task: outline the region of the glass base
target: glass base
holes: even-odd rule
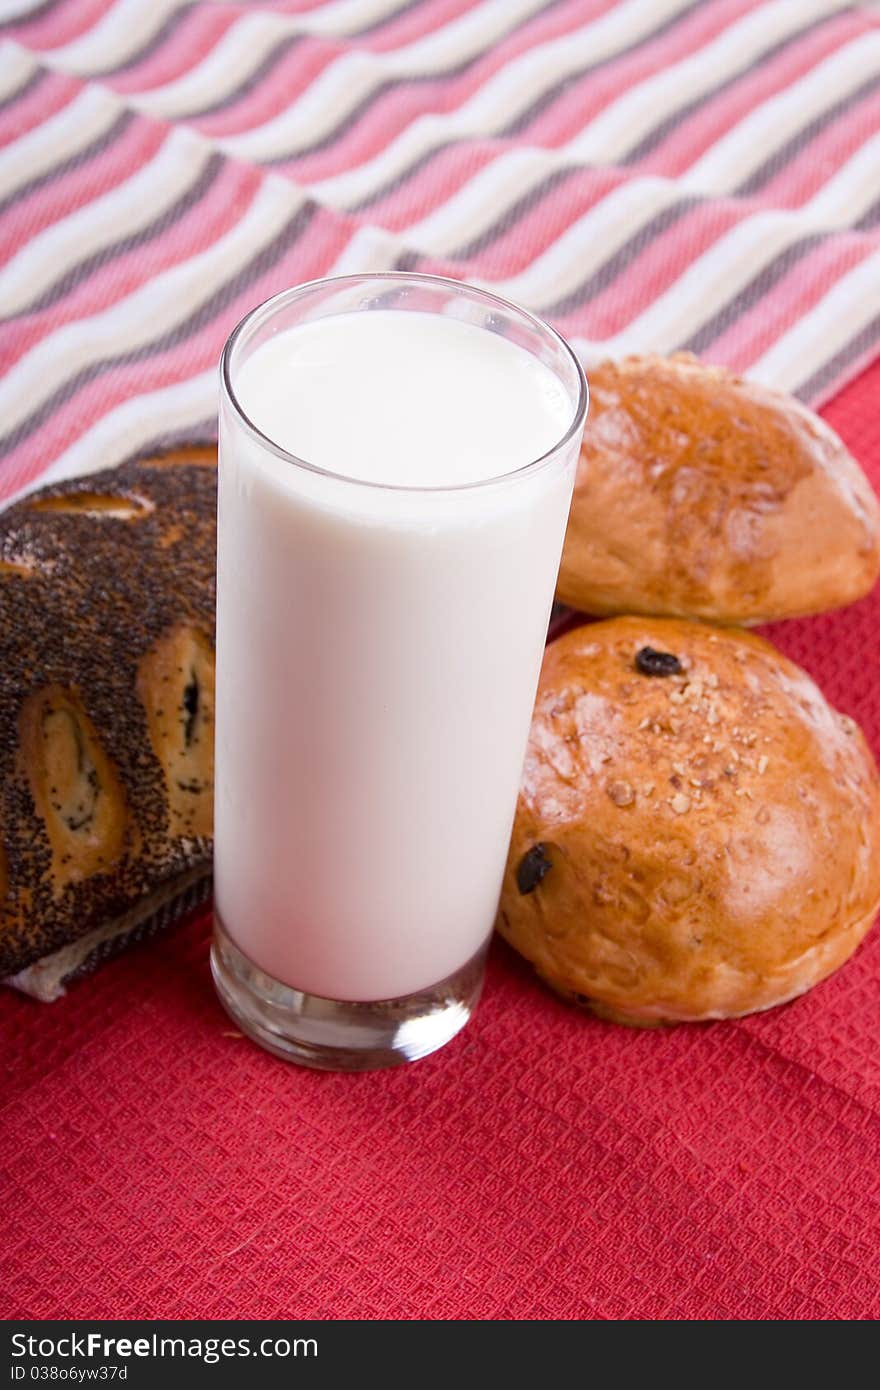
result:
[[[222,1005],[246,1035],[271,1052],[287,1060],[318,1069],[346,1071],[373,1070],[416,1060],[442,1047],[464,1027],[476,1007],[482,987],[487,944],[453,975],[415,994],[384,1001],[366,1002],[336,1001],[298,991],[263,972],[239,950],[215,913],[211,965],[215,986]]]

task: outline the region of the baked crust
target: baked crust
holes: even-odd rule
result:
[[[846,960],[871,926],[880,904],[880,780],[869,749],[855,722],[831,709],[808,676],[758,636],[680,620],[627,617],[584,626],[552,642],[545,655],[498,917],[498,930],[554,988],[606,1017],[638,1025],[736,1016],[779,1004],[807,990]],[[681,673],[643,675],[634,662],[645,648],[677,658]]]
[[[592,614],[639,613],[699,617],[726,624],[750,624],[818,612],[850,603],[868,593],[880,571],[880,507],[866,478],[837,435],[819,418],[792,398],[703,363],[687,353],[668,358],[644,356],[603,363],[590,373],[590,411],[581,453],[557,590],[559,600]]]
[[[189,884],[210,873],[213,771],[213,682],[216,449],[181,449],[52,486],[27,496],[0,514],[0,976],[17,973],[48,955],[127,920],[140,902],[167,898],[178,879]]]

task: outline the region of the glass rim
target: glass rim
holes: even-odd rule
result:
[[[542,318],[517,304],[482,288],[453,278],[418,272],[377,271],[315,278],[276,293],[249,310],[238,323],[227,338],[220,359],[221,389],[245,431],[260,445],[284,461],[333,480],[354,486],[405,493],[452,493],[504,484],[536,471],[548,464],[584,429],[589,403],[589,388],[582,364],[566,339]],[[574,366],[578,384],[578,395],[571,422],[563,435],[539,456],[506,472],[464,483],[422,485],[390,483],[354,477],[317,465],[287,450],[262,431],[247,414],[236,394],[232,381],[232,356],[244,332],[259,319],[269,319],[272,314],[323,286],[374,282],[402,281],[445,287],[500,308],[524,321],[555,342]]]

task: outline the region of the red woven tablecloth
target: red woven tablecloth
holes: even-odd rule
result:
[[[445,1050],[408,1068],[356,1076],[312,1073],[281,1063],[238,1036],[214,999],[207,963],[209,919],[205,915],[167,936],[132,951],[49,1007],[6,993],[0,999],[0,1181],[3,1193],[0,1286],[6,1316],[300,1317],[863,1317],[880,1315],[880,933],[876,929],[847,967],[808,996],[782,1009],[735,1023],[637,1033],[584,1017],[543,990],[504,946],[494,947],[484,1000],[473,1023]],[[832,701],[861,721],[880,749],[880,593],[845,612],[777,627],[772,637],[816,676]],[[837,397],[824,411],[880,485],[879,362]]]
[[[318,274],[406,267],[477,279],[550,317],[584,355],[689,348],[821,404],[878,350],[880,24],[876,10],[836,0],[266,0],[244,5],[195,0],[17,0],[0,18],[0,499],[45,478],[111,464],[157,442],[212,435],[216,425],[216,358],[236,319],[268,294]],[[209,921],[206,915],[120,959],[49,1007],[0,991],[0,1312],[9,1316],[631,1317],[864,1316],[879,1314],[880,931],[838,976],[782,1011],[737,1023],[639,1034],[595,1021],[561,1005],[499,944],[477,1018],[446,1050],[407,1069],[360,1076],[319,1075],[283,1065],[238,1036],[214,1000],[207,964]],[[880,745],[880,594],[844,613],[779,628],[773,636]],[[879,365],[850,384],[824,411],[880,485]]]

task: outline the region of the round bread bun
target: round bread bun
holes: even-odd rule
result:
[[[697,617],[726,624],[750,624],[823,611],[853,602],[870,590],[880,571],[880,507],[867,479],[836,433],[794,399],[700,362],[689,353],[669,357],[635,357],[599,365],[590,375],[590,411],[582,447],[557,590],[560,601],[592,614],[639,613]]]
[[[880,908],[880,779],[865,739],[853,720],[834,711],[808,676],[760,637],[680,620],[626,617],[580,627],[549,644],[543,666],[499,910],[498,930],[553,988],[605,1017],[637,1026],[734,1017],[789,1001],[823,979],[852,955]]]

